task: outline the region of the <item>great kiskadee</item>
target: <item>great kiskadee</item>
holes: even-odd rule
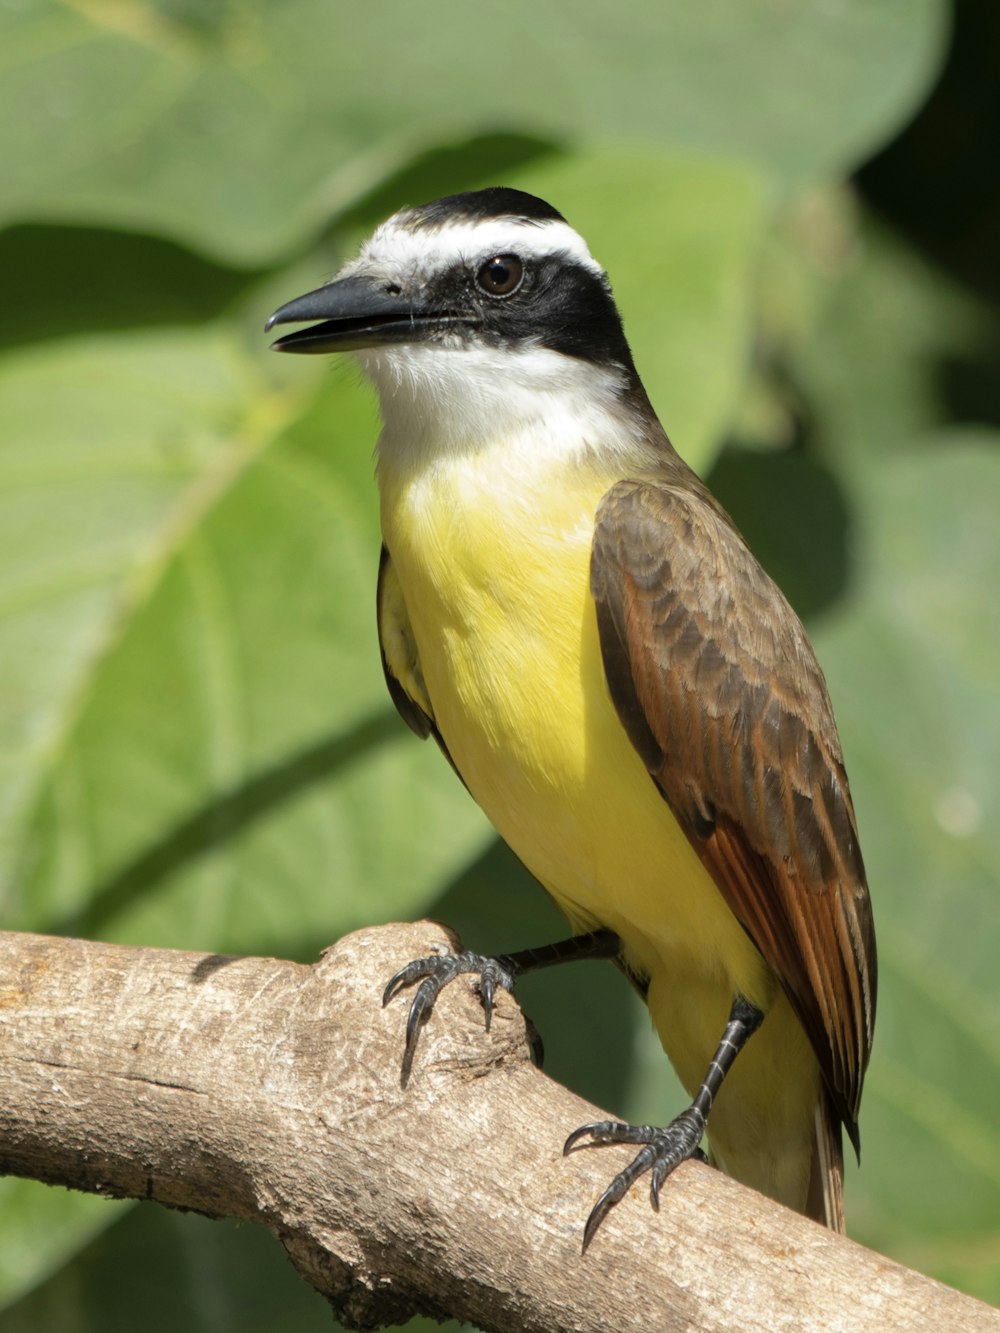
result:
[[[709,1135],[711,1159],[730,1175],[838,1229],[843,1229],[841,1124],[858,1148],[857,1116],[876,1012],[876,953],[868,892],[846,773],[825,681],[800,621],[710,492],[674,451],[638,378],[606,275],[559,212],[538,197],[495,187],[402,210],[381,225],[332,282],[281,307],[267,325],[321,320],[274,343],[282,352],[353,352],[378,391],[383,423],[376,456],[383,539],[376,608],[385,675],[396,708],[419,737],[433,735],[474,799],[579,932],[571,941],[491,959],[470,953],[417,960],[391,980],[385,998],[419,981],[408,1024],[405,1066],[440,988],[460,973],[475,973],[489,1018],[493,992],[525,970],[576,957],[613,956],[644,995],[663,1046],[693,1102],[665,1128],[603,1122],[578,1129],[565,1144],[625,1142],[641,1152],[600,1198],[587,1223],[584,1243],[636,1178],[650,1170],[654,1203],[665,1176]]]

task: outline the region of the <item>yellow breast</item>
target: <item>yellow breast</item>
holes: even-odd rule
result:
[[[650,779],[619,722],[607,690],[589,581],[590,553],[596,505],[616,478],[597,462],[545,464],[499,450],[437,460],[433,469],[405,480],[381,477],[383,529],[415,637],[426,690],[439,730],[468,788],[499,832],[577,926],[606,925],[620,933],[632,962],[649,975],[668,963],[678,984],[695,971],[728,1003],[734,985],[752,999],[770,986],[760,961]]]

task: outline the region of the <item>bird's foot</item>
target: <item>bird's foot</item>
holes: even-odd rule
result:
[[[484,1010],[486,1032],[490,1030],[496,991],[501,989],[513,994],[516,971],[506,960],[465,951],[457,954],[445,953],[413,960],[392,977],[383,993],[383,1007],[405,988],[420,983],[409,1009],[402,1067],[402,1083],[408,1080],[420,1031],[429,1018],[441,991],[459,975],[470,974],[478,978],[477,987]],[[528,1023],[529,1038],[536,1063],[541,1064],[542,1050],[541,1042],[532,1025]]]
[[[599,1199],[590,1214],[584,1229],[583,1250],[587,1249],[596,1231],[611,1208],[622,1199],[636,1180],[648,1171],[651,1173],[650,1190],[653,1207],[658,1210],[660,1188],[667,1176],[682,1162],[691,1158],[707,1160],[699,1146],[705,1131],[706,1118],[698,1107],[692,1105],[665,1127],[636,1126],[614,1121],[603,1121],[582,1126],[571,1134],[564,1145],[564,1155],[580,1146],[595,1146],[613,1143],[624,1143],[645,1145],[630,1164],[617,1175]]]

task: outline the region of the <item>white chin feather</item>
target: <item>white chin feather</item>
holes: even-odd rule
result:
[[[358,352],[356,358],[379,392],[384,428],[379,444],[379,457],[386,466],[418,465],[443,454],[472,453],[488,445],[508,442],[513,451],[521,441],[535,454],[573,458],[595,451],[647,456],[644,424],[634,415],[622,393],[628,383],[623,369],[599,366],[536,344],[518,349],[460,344],[453,346],[438,342],[390,346]]]

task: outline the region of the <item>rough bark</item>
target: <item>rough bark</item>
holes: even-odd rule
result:
[[[668,1181],[658,1215],[641,1187],[613,1211],[585,1256],[581,1254],[582,1226],[591,1204],[629,1153],[617,1147],[560,1156],[566,1132],[604,1114],[547,1078],[529,1062],[523,1021],[514,1002],[501,995],[489,1036],[477,998],[463,981],[448,988],[423,1033],[408,1086],[399,1086],[407,994],[380,1009],[383,983],[404,961],[454,942],[440,926],[425,923],[364,930],[340,941],[316,965],[135,948],[29,935],[0,934],[0,1170],[57,1184],[256,1221],[272,1229],[300,1271],[349,1327],[374,1328],[421,1313],[465,1319],[487,1330],[700,1330],[772,1333],[776,1330],[1000,1330],[1000,1313],[792,1214],[700,1164],[687,1163]]]

